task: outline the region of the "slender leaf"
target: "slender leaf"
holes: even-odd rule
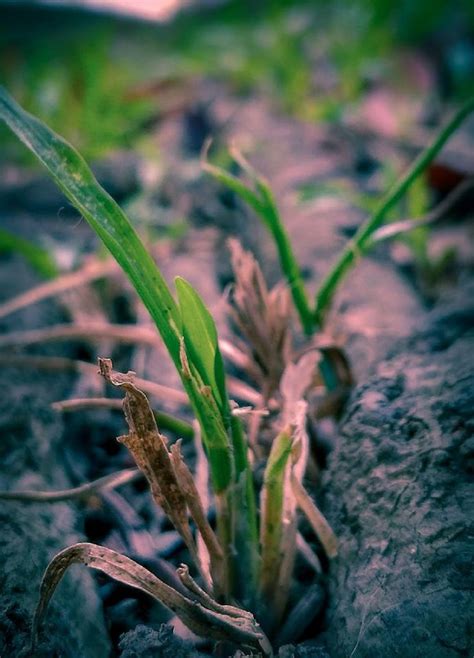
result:
[[[298,506],[305,515],[319,539],[328,557],[332,558],[336,556],[338,551],[338,544],[337,539],[331,527],[323,515],[317,507],[304,487],[297,477],[292,472],[291,477],[291,486],[297,502]]]
[[[372,235],[384,221],[388,212],[392,209],[433,160],[451,136],[474,109],[474,96],[457,111],[453,117],[440,131],[432,143],[418,157],[407,171],[388,193],[378,208],[359,229],[321,284],[316,295],[316,307],[314,313],[314,324],[321,326],[336,290],[344,277],[357,258],[364,254],[370,244]]]
[[[245,169],[256,189],[255,191],[221,168],[204,161],[202,167],[217,180],[233,191],[255,211],[271,234],[276,246],[282,270],[285,276],[290,289],[294,304],[300,318],[301,323],[306,334],[311,334],[313,330],[313,319],[300,269],[294,253],[288,233],[282,221],[274,198],[268,183],[254,171],[254,170],[235,149],[230,153],[238,163]]]
[[[292,448],[292,430],[290,426],[283,430],[273,442],[272,447],[264,474],[264,483],[261,496],[262,515],[261,538],[261,549],[262,557],[260,579],[260,589],[265,602],[270,602],[274,591],[274,587],[278,582],[278,576],[281,563],[281,544],[283,532],[283,510],[285,473]]]
[[[23,256],[29,263],[33,267],[42,275],[47,278],[52,278],[58,274],[58,270],[53,260],[47,251],[30,241],[16,235],[2,228],[0,230],[0,253],[17,252]]]
[[[203,430],[203,439],[211,459],[215,452],[215,463],[211,465],[213,480],[221,492],[230,483],[233,470],[229,439],[222,427],[221,414],[208,399],[208,393],[200,390],[202,382],[196,384],[197,368],[191,360],[185,374],[181,360],[180,312],[160,271],[122,210],[97,182],[87,164],[71,145],[36,118],[23,110],[4,89],[0,87],[0,116],[10,128],[26,145],[46,167],[57,184],[71,202],[82,214],[99,236],[130,279],[145,305],[148,309],[181,376],[194,410]]]
[[[177,330],[179,323],[178,309],[162,275],[125,214],[113,199],[98,183],[84,160],[71,145],[36,118],[21,108],[4,88],[0,87],[0,117],[25,145],[29,148],[48,170],[58,186],[73,205],[85,218],[129,277],[152,317],[175,364],[179,367],[179,336]]]
[[[182,338],[180,352],[181,364],[180,373],[201,428],[203,442],[206,450],[210,465],[211,478],[215,492],[220,493],[226,490],[230,485],[234,477],[234,462],[231,452],[230,440],[225,427],[221,412],[210,387],[204,384],[197,369],[193,367],[188,357],[184,340]]]

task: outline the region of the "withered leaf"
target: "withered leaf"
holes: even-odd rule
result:
[[[113,371],[111,359],[99,359],[100,372],[108,382],[125,390],[125,398],[123,404],[125,417],[129,427],[129,434],[117,439],[125,444],[132,454],[138,466],[144,473],[149,483],[153,497],[162,508],[183,538],[196,564],[200,567],[195,544],[189,524],[186,498],[177,479],[165,437],[159,432],[153,412],[144,393],[135,387],[133,380],[134,373],[121,374]]]
[[[76,563],[81,563],[105,573],[118,581],[138,589],[154,597],[175,613],[189,629],[198,635],[217,641],[222,641],[250,647],[258,648],[266,653],[270,652],[268,642],[251,614],[243,611],[240,616],[227,614],[214,609],[214,601],[211,608],[204,605],[205,597],[195,601],[180,593],[165,583],[145,568],[132,560],[110,549],[89,543],[78,543],[62,551],[52,559],[46,570],[41,584],[40,599],[34,616],[32,632],[32,654],[37,646],[39,629],[44,618],[50,599],[68,567]],[[226,607],[215,604],[220,610]]]

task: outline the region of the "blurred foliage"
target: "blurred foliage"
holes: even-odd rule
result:
[[[48,22],[49,12],[35,10],[27,12],[11,13],[10,20],[1,20],[0,39],[0,76],[10,90],[30,111],[63,130],[66,137],[80,147],[88,158],[96,158],[112,148],[132,146],[133,139],[150,110],[150,104],[144,101],[124,102],[124,94],[134,77],[133,63],[116,65],[110,50],[115,30],[93,20],[89,23],[82,18],[76,25],[74,19],[54,14],[54,21]],[[17,154],[17,146],[5,131],[0,134],[1,142]]]
[[[388,2],[384,0],[357,0],[351,3],[337,1],[232,0],[210,8],[197,8],[180,13],[170,24],[157,25],[66,10],[1,8],[0,35],[0,74],[5,84],[21,103],[61,132],[89,158],[96,158],[112,148],[130,146],[159,111],[160,93],[134,96],[127,93],[135,84],[173,80],[186,81],[197,76],[222,80],[236,93],[263,93],[284,111],[305,120],[338,119],[349,104],[357,102],[372,84],[386,80],[403,79],[406,71],[395,55],[415,46],[433,62],[439,78],[434,94],[459,101],[474,92],[474,3],[464,0],[451,4],[441,0]]]

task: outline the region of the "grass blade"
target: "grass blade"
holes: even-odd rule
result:
[[[259,176],[236,150],[232,148],[231,155],[238,164],[246,171],[255,187],[255,191],[243,183],[236,177],[221,168],[204,161],[202,162],[203,169],[217,180],[233,191],[255,211],[271,234],[276,246],[281,267],[287,282],[304,331],[308,335],[312,335],[314,323],[299,265],[295,257],[288,233],[281,219],[276,203],[269,185],[263,178]]]
[[[214,320],[199,295],[189,283],[181,277],[177,277],[175,281],[182,323],[182,330],[186,346],[187,353],[191,355],[192,360],[198,369],[204,383],[210,386],[218,402],[224,416],[229,416],[229,407],[225,382],[224,366],[218,343],[217,331]]]
[[[53,260],[47,251],[35,244],[4,229],[0,229],[0,253],[17,252],[21,254],[27,261],[34,268],[43,276],[49,279],[54,277],[58,274],[58,270]]]
[[[179,366],[179,337],[177,330],[179,323],[179,313],[173,298],[161,273],[123,211],[107,192],[99,185],[87,164],[71,145],[36,118],[21,108],[7,92],[4,88],[0,87],[0,117],[17,136],[34,154],[48,170],[58,186],[76,209],[81,213],[104,243],[130,279],[152,317],[175,364]]]
[[[283,532],[283,511],[285,472],[291,452],[293,440],[291,426],[283,430],[273,442],[264,475],[264,483],[261,495],[262,518],[261,533],[261,553],[262,557],[260,575],[260,590],[264,601],[270,603],[273,597],[275,584],[278,583],[278,575],[281,563],[281,543]]]
[[[215,464],[211,465],[214,483],[218,482],[222,491],[230,482],[233,469],[229,438],[222,431],[220,413],[215,413],[210,400],[202,400],[208,395],[194,386],[196,369],[191,360],[185,373],[182,367],[181,338],[179,331],[181,324],[180,312],[162,275],[151,256],[145,248],[130,222],[118,205],[98,183],[86,163],[73,147],[39,120],[23,110],[5,90],[0,87],[0,117],[37,157],[47,169],[57,184],[71,202],[81,213],[105,244],[131,281],[148,310],[181,377],[197,417],[203,429],[203,438],[208,441],[206,446],[210,455],[214,446],[220,455]],[[212,410],[210,414],[205,413],[206,408]]]
[[[323,515],[317,507],[304,487],[293,472],[291,475],[291,486],[299,508],[304,513],[306,517],[320,541],[328,557],[333,558],[338,554],[338,544],[337,539],[332,529]]]
[[[368,246],[372,235],[384,221],[387,213],[402,197],[414,182],[433,160],[451,136],[474,109],[474,97],[466,102],[439,133],[431,145],[426,148],[418,157],[409,169],[393,187],[379,207],[365,223],[361,226],[340,257],[320,286],[316,295],[316,304],[313,320],[316,326],[322,326],[327,311],[331,303],[336,289],[351,266],[359,256],[363,255]]]

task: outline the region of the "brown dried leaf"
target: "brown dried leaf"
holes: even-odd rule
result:
[[[197,566],[200,567],[195,544],[189,524],[186,497],[177,478],[167,445],[165,437],[159,433],[153,412],[144,393],[133,384],[134,373],[130,372],[125,374],[112,371],[112,363],[110,359],[99,359],[100,373],[108,382],[125,390],[125,397],[123,405],[126,420],[129,426],[129,435],[119,437],[119,441],[125,444],[132,454],[138,466],[144,473],[149,483],[153,497],[164,511],[183,538],[190,553]]]
[[[266,653],[270,653],[268,642],[254,618],[244,610],[240,616],[234,616],[215,610],[215,606],[226,608],[215,603],[210,608],[203,604],[206,599],[202,597],[197,601],[183,595],[162,581],[149,571],[132,560],[104,547],[89,543],[78,543],[64,550],[54,557],[46,569],[41,585],[40,598],[34,617],[32,633],[32,654],[37,646],[39,628],[44,618],[50,599],[68,567],[76,563],[81,563],[105,573],[118,581],[138,589],[154,597],[175,613],[189,629],[200,636],[243,646],[258,648]]]
[[[286,367],[283,373],[280,384],[280,390],[284,403],[284,414],[291,416],[294,412],[294,408],[298,401],[303,400],[308,390],[313,383],[317,372],[317,367],[321,358],[319,350],[311,350],[303,355],[296,363],[289,363]]]

